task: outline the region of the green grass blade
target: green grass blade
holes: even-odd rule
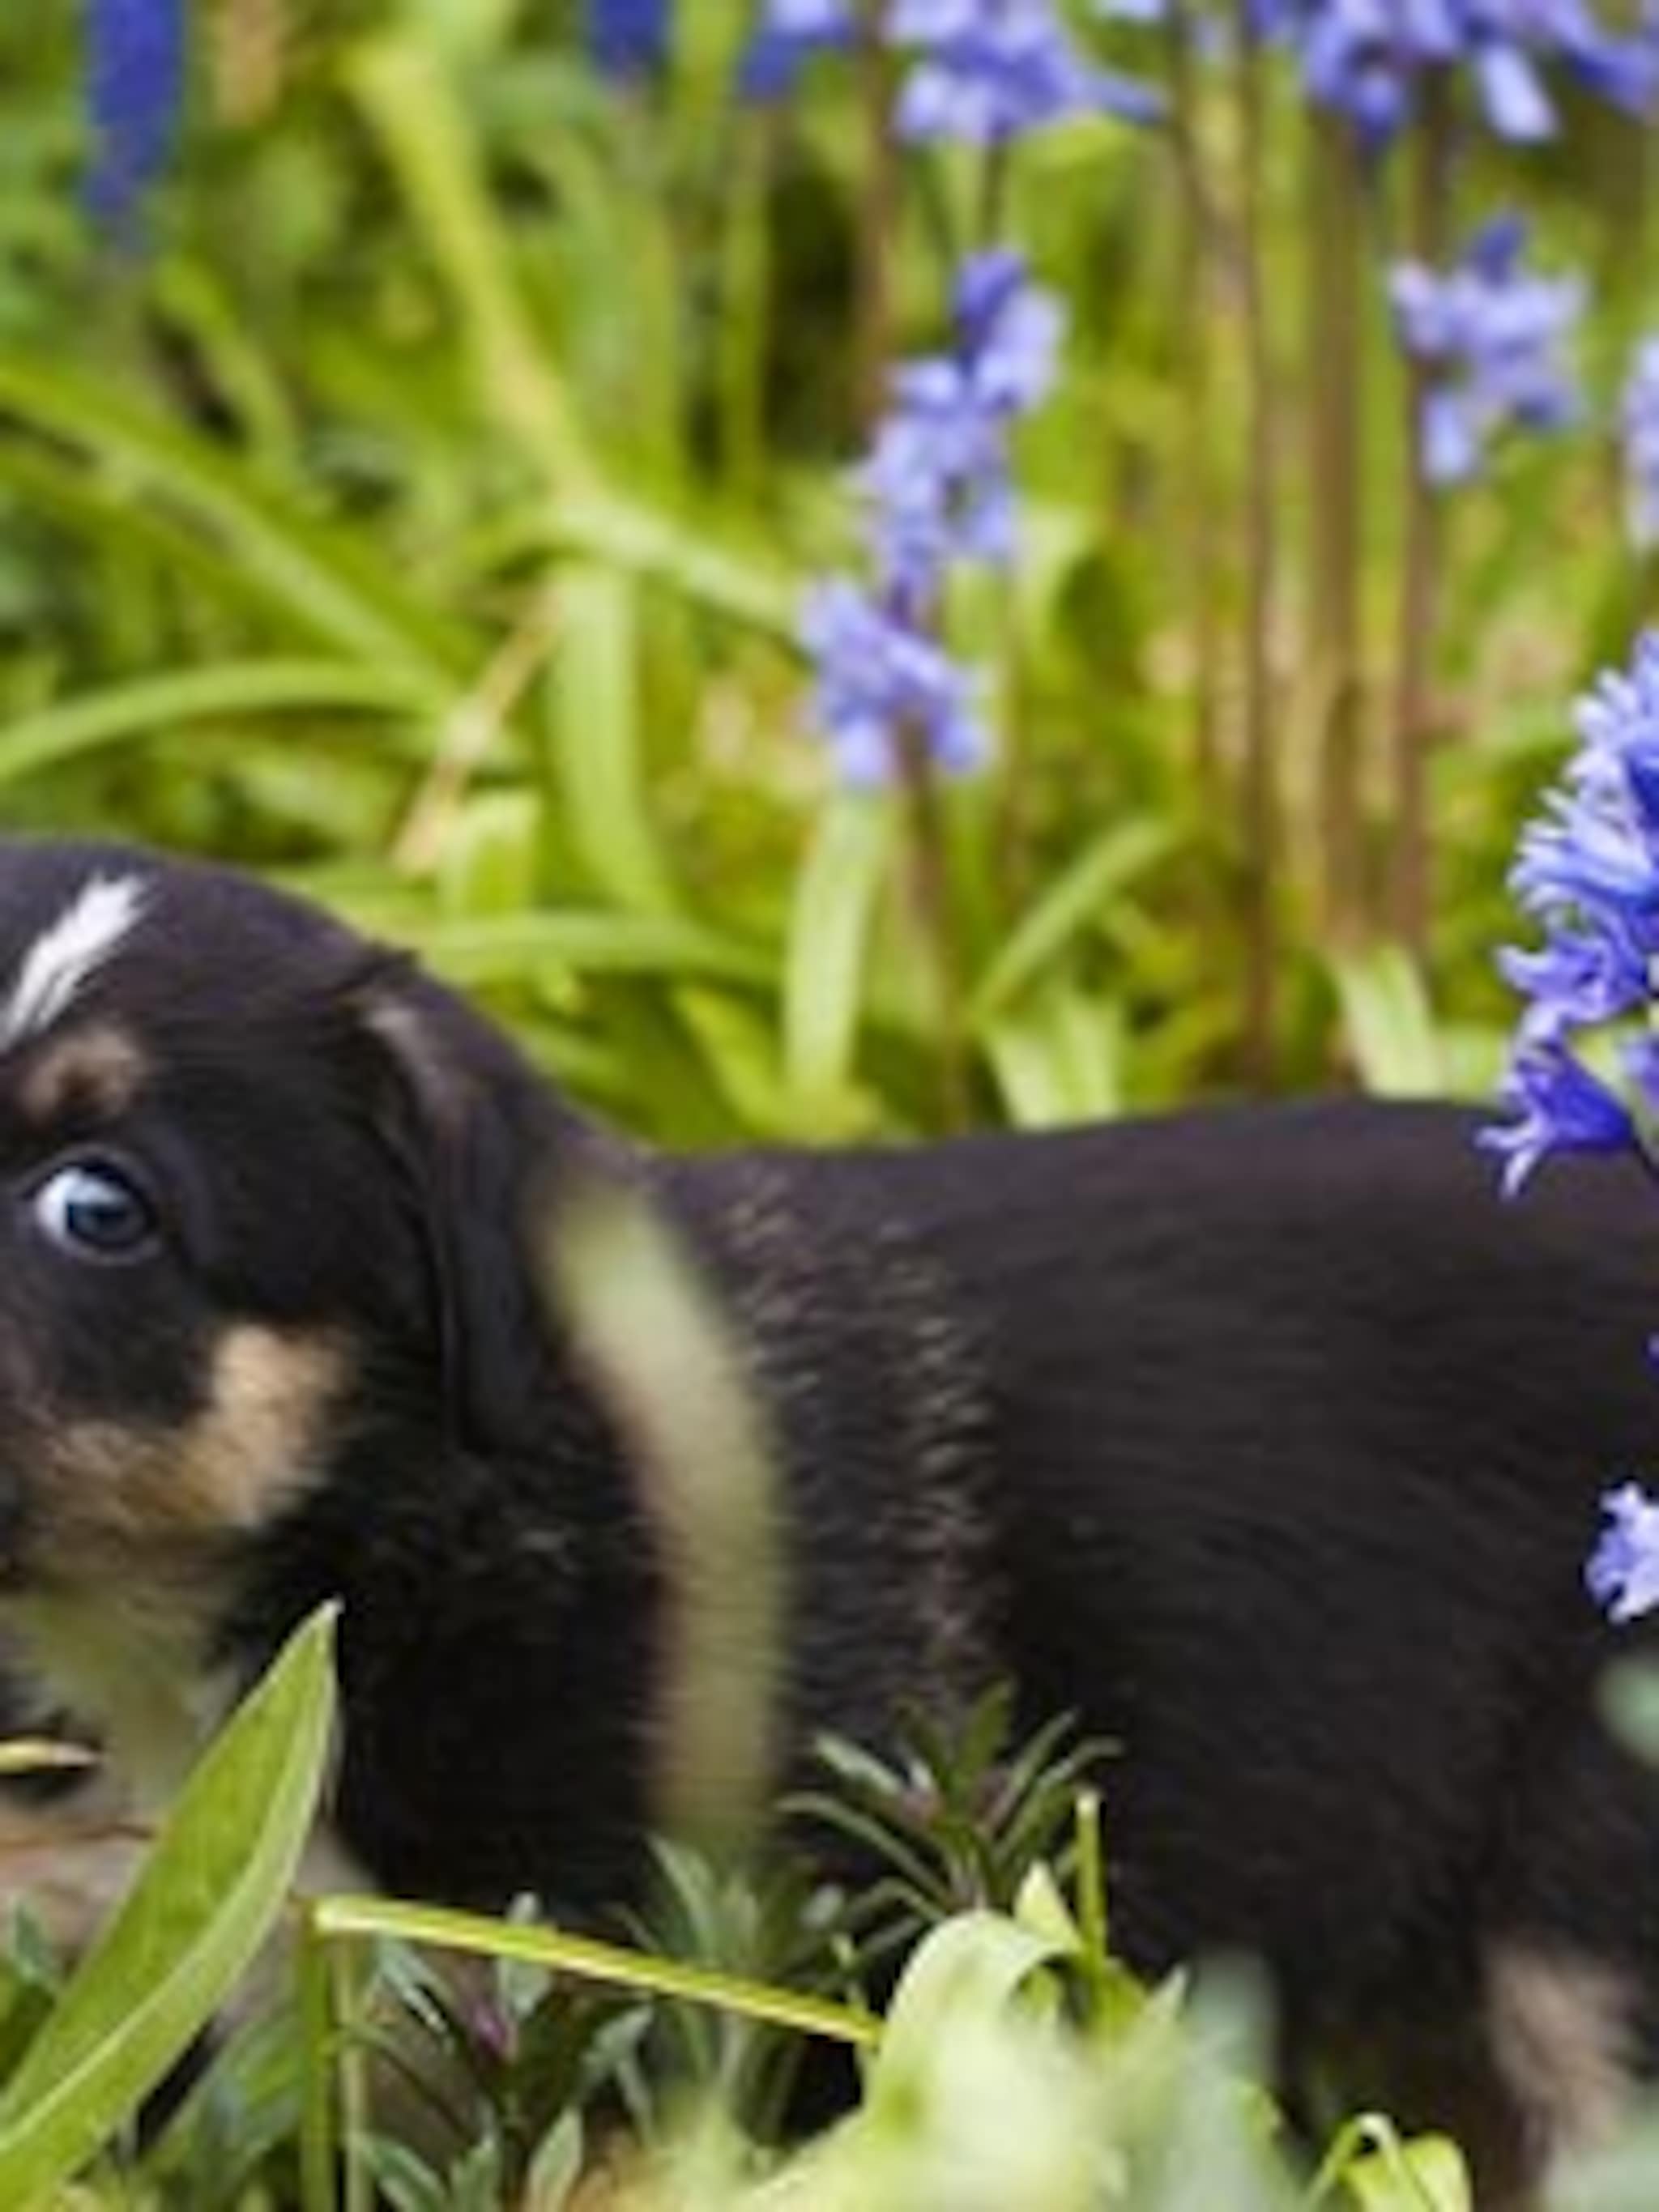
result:
[[[1444,1059],[1423,976],[1408,955],[1399,945],[1382,945],[1368,953],[1332,958],[1330,969],[1340,1005],[1346,1036],[1366,1088],[1384,1097],[1438,1097],[1447,1089]]]
[[[576,973],[718,981],[768,989],[775,981],[775,962],[765,951],[693,921],[666,916],[575,909],[539,909],[515,915],[434,921],[397,928],[396,933],[453,982],[473,988],[522,981],[547,968]],[[356,906],[356,916],[371,928],[376,927],[372,908]]]
[[[78,454],[0,434],[0,484],[14,494],[20,507],[57,522],[92,550],[106,551],[117,572],[149,570],[165,575],[174,592],[186,586],[207,605],[269,622],[277,613],[310,644],[317,642],[313,625],[295,622],[288,601],[274,597],[258,576],[238,562],[227,561],[213,543],[178,514],[165,512],[154,502],[111,497],[106,482]]]
[[[559,630],[547,681],[547,728],[553,773],[562,805],[562,823],[593,884],[625,908],[659,912],[672,904],[667,867],[647,799],[647,768],[639,701],[636,584],[626,575],[584,563],[562,574],[558,589]]]
[[[796,881],[784,979],[783,1023],[786,1078],[807,1127],[833,1133],[841,1117],[854,1062],[868,945],[895,841],[896,820],[892,803],[883,794],[847,792],[835,796],[823,812]]]
[[[188,2047],[252,1961],[280,1912],[310,1831],[326,1759],[334,1706],[332,1660],[335,1610],[327,1607],[310,1617],[196,1768],[118,1916],[77,1971],[0,2097],[0,2203],[21,2211],[48,2197],[88,2160]]]
[[[390,716],[401,720],[421,712],[425,695],[422,683],[398,672],[345,661],[273,659],[210,665],[179,674],[140,679],[60,702],[11,722],[0,731],[0,786],[108,748],[173,733],[184,723],[292,712]]]
[[[1107,1119],[1124,1109],[1122,1069],[1124,1025],[1120,1008],[1055,982],[1035,996],[1030,1003],[984,1025],[983,1045],[1008,1116],[1018,1127],[1066,1127]]]
[[[466,112],[435,44],[412,33],[383,35],[362,45],[353,59],[347,81],[396,175],[439,271],[455,299],[472,346],[478,392],[492,416],[510,424],[538,461],[550,484],[567,489],[589,475],[589,460],[577,431],[569,396],[526,310],[514,275],[508,237],[493,204]]]
[[[969,1018],[976,1027],[994,1018],[1050,967],[1097,916],[1104,904],[1172,849],[1177,841],[1175,830],[1167,823],[1139,818],[1112,826],[1051,882],[1019,921],[989,963],[971,997]]]
[[[216,447],[137,410],[114,392],[64,367],[13,354],[0,354],[0,409],[50,436],[68,440],[137,495],[149,495],[185,513],[315,635],[374,661],[404,664],[422,673],[445,698],[456,675],[468,672],[472,657],[466,637],[398,592],[386,568],[351,538],[288,510],[261,479]]]
[[[747,552],[713,520],[652,503],[620,489],[590,489],[557,504],[524,526],[534,543],[611,565],[657,583],[714,613],[796,646],[801,591],[799,580],[771,559]]]
[[[860,2045],[873,2045],[879,2037],[880,2023],[872,2016],[843,2005],[708,1968],[659,1957],[559,1929],[386,1899],[340,1896],[319,1899],[311,1911],[318,1936],[330,1940],[386,1936],[483,1957],[537,1964],[575,1979],[707,2005],[807,2033]]]

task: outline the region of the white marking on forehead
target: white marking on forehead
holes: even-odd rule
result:
[[[137,923],[146,901],[148,887],[141,877],[96,875],[85,883],[58,919],[33,944],[23,958],[0,1013],[0,1049],[45,1030],[64,1013],[90,976],[110,959]]]

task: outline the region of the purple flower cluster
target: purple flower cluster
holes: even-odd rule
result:
[[[1659,544],[1659,335],[1650,335],[1638,346],[1622,393],[1620,413],[1626,495],[1626,510],[1631,537],[1638,550],[1645,553]]]
[[[1659,1110],[1659,1049],[1634,1017],[1645,1012],[1659,955],[1659,631],[1640,639],[1630,672],[1605,674],[1577,708],[1580,745],[1540,816],[1524,832],[1510,881],[1520,904],[1544,929],[1542,947],[1500,955],[1504,974],[1528,1002],[1518,1026],[1504,1096],[1516,1118],[1484,1134],[1483,1141],[1504,1159],[1504,1190],[1513,1194],[1541,1160],[1554,1152],[1632,1150],[1647,1158],[1646,1131]],[[1607,1031],[1613,1074],[1591,1072],[1578,1047],[1581,1036]]]
[[[980,146],[1002,145],[1033,130],[1092,112],[1141,123],[1162,113],[1163,101],[1152,89],[1092,63],[1067,28],[1054,0],[887,0],[879,21],[883,41],[910,58],[899,92],[896,125],[902,137],[915,142],[945,140]],[[755,95],[776,97],[788,89],[799,63],[811,52],[851,43],[857,19],[852,0],[766,0],[760,27],[744,64],[744,85]]]
[[[917,615],[932,612],[946,567],[954,560],[1005,563],[1012,552],[1014,507],[1009,455],[1010,425],[1040,403],[1053,382],[1064,319],[1057,301],[1028,282],[1023,258],[1008,251],[970,258],[958,276],[955,308],[957,344],[953,353],[905,362],[891,378],[893,403],[855,479],[867,505],[872,546],[884,593]]]
[[[131,234],[144,193],[165,167],[171,152],[184,97],[186,59],[185,0],[88,0],[86,19],[88,109],[94,140],[94,161],[86,185],[86,200],[94,217],[113,234]]]
[[[835,747],[848,781],[863,784],[884,781],[893,773],[897,732],[919,732],[939,769],[956,773],[977,764],[986,750],[968,678],[939,645],[934,629],[949,571],[962,562],[1006,563],[1015,545],[1010,441],[1014,422],[1042,401],[1054,379],[1063,318],[1054,298],[1031,284],[1022,256],[1000,250],[971,258],[958,275],[954,307],[955,343],[951,353],[905,362],[893,375],[891,405],[854,480],[863,498],[873,583],[867,587],[845,576],[825,580],[808,597],[802,635],[817,668],[813,718]]]
[[[1605,673],[1576,709],[1579,746],[1540,817],[1524,831],[1510,882],[1522,907],[1541,924],[1545,940],[1539,949],[1500,954],[1502,969],[1527,1001],[1517,1029],[1504,1095],[1515,1119],[1482,1133],[1481,1142],[1502,1158],[1504,1194],[1513,1194],[1543,1158],[1562,1152],[1628,1152],[1653,1167],[1650,1133],[1659,1113],[1659,1043],[1646,1025],[1659,969],[1659,631],[1639,639],[1629,672]],[[1606,1492],[1601,1501],[1607,1523],[1585,1566],[1589,1593],[1616,1624],[1659,1607],[1659,1505],[1632,1482]],[[1583,1039],[1598,1036],[1601,1073],[1586,1064]],[[1659,1364],[1659,1339],[1649,1353]]]
[[[901,94],[896,125],[902,135],[915,141],[949,140],[978,145],[1001,144],[1034,129],[1095,111],[1138,123],[1153,120],[1162,111],[1162,101],[1150,88],[1094,64],[1080,50],[1051,0],[890,0],[884,36],[914,57]]]
[[[1545,72],[1557,66],[1593,92],[1626,111],[1644,112],[1659,90],[1659,50],[1650,20],[1634,33],[1609,29],[1587,0],[1259,0],[1259,18],[1267,34],[1285,37],[1298,49],[1308,92],[1319,103],[1348,117],[1364,146],[1374,151],[1386,147],[1414,117],[1426,73],[1450,70],[1467,71],[1489,127],[1506,140],[1531,143],[1553,135],[1557,119]]]
[[[1568,359],[1569,342],[1584,306],[1584,287],[1577,277],[1540,277],[1523,270],[1526,230],[1518,219],[1504,216],[1482,227],[1457,266],[1444,274],[1415,263],[1397,264],[1389,279],[1397,332],[1403,349],[1431,372],[1420,426],[1422,465],[1429,480],[1440,486],[1462,482],[1478,472],[1492,437],[1509,427],[1549,432],[1571,423],[1582,411],[1579,391]]]
[[[811,719],[834,747],[843,781],[854,787],[874,787],[891,781],[897,766],[896,744],[901,731],[914,731],[936,767],[946,775],[970,771],[983,761],[987,744],[967,674],[929,632],[848,576],[835,576],[817,584],[809,593],[801,622],[801,637],[816,665]]]

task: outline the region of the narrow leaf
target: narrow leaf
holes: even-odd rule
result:
[[[846,792],[836,796],[824,810],[798,876],[790,926],[784,982],[783,1025],[786,1080],[810,1125],[833,1133],[850,1082],[868,945],[894,843],[896,820],[890,803],[881,794]]]
[[[82,2166],[182,2055],[248,1966],[277,1918],[310,1830],[326,1759],[333,1710],[332,1655],[335,1609],[323,1607],[302,1626],[193,1771],[127,1899],[76,1973],[0,2098],[0,2203],[21,2211],[47,2196]]]

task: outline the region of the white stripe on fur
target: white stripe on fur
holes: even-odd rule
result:
[[[56,921],[38,938],[23,957],[0,1015],[0,1048],[9,1047],[46,1029],[63,1014],[91,975],[111,958],[138,921],[146,898],[147,885],[137,875],[97,876],[86,882]]]

